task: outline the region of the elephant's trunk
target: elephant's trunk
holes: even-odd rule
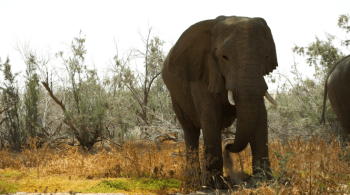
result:
[[[259,119],[259,115],[261,114],[262,105],[268,88],[266,83],[260,71],[256,69],[252,68],[246,68],[252,66],[244,66],[244,68],[240,71],[241,75],[249,75],[249,78],[236,77],[236,80],[233,74],[230,80],[229,78],[227,87],[229,95],[227,96],[231,96],[231,92],[233,98],[229,97],[232,101],[228,101],[233,104],[233,99],[235,104],[237,115],[237,120],[235,140],[233,144],[228,144],[225,148],[231,152],[238,153],[245,149],[250,141],[251,135],[256,130]],[[254,63],[246,63],[250,65]]]
[[[246,101],[244,102],[240,102],[236,104],[237,114],[237,122],[236,129],[235,140],[233,144],[228,144],[226,147],[227,150],[231,152],[236,153],[240,152],[244,150],[248,144],[250,140],[250,136],[256,126],[257,120],[258,122],[259,111],[261,108],[261,104],[259,101],[255,103],[251,103],[251,102]],[[260,101],[263,101],[263,97],[261,95]]]

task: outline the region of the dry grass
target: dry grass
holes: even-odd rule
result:
[[[43,192],[45,188],[40,186],[48,186],[47,191],[52,192],[58,191],[67,192],[71,190],[78,191],[91,188],[99,184],[104,180],[110,178],[151,178],[160,179],[181,178],[181,166],[185,164],[185,157],[178,148],[184,148],[183,146],[179,146],[172,144],[165,144],[159,145],[147,143],[125,143],[122,150],[117,147],[113,148],[108,152],[104,149],[94,155],[84,152],[77,147],[71,147],[66,145],[64,150],[59,151],[51,149],[47,147],[40,149],[35,149],[35,143],[32,143],[31,148],[27,149],[20,153],[13,153],[8,150],[4,150],[0,151],[1,160],[0,161],[0,175],[5,175],[4,177],[0,177],[0,181],[4,181],[8,183],[16,183],[20,185],[18,191],[35,192]],[[77,182],[78,180],[85,182]]]
[[[27,149],[20,153],[13,153],[8,150],[0,151],[1,158],[0,163],[0,189],[12,185],[17,185],[17,191],[36,192],[67,192],[71,191],[78,192],[97,192],[106,181],[122,181],[114,178],[122,178],[132,186],[137,186],[140,178],[149,178],[157,180],[170,181],[169,179],[185,180],[183,172],[185,165],[184,144],[167,144],[157,145],[153,143],[125,143],[122,148],[111,148],[109,152],[103,149],[95,155],[85,153],[77,147],[64,146],[65,150],[54,150],[47,147],[36,149],[34,143]],[[257,188],[249,189],[242,187],[232,192],[232,194],[248,194],[252,192],[258,194],[340,194],[349,193],[350,171],[350,150],[342,148],[335,140],[329,143],[317,138],[313,138],[307,142],[297,139],[284,145],[277,141],[269,143],[271,163],[275,180],[267,183],[258,184]],[[250,149],[248,148],[240,154],[245,174],[252,174]],[[114,191],[134,193],[150,192],[159,193],[170,192],[163,183],[164,187],[153,191],[142,188],[137,189],[121,187]],[[176,191],[190,191],[191,186],[182,184]],[[241,170],[237,153],[234,155],[236,170]],[[197,178],[196,183],[201,181]]]
[[[284,145],[277,141],[269,143],[269,147],[271,164],[275,180],[268,183],[261,183],[259,188],[253,189],[247,189],[241,188],[238,190],[233,192],[232,194],[248,194],[251,192],[258,194],[342,194],[350,192],[350,187],[347,186],[350,184],[350,156],[349,149],[344,150],[334,138],[332,142],[328,143],[321,139],[314,137],[307,142],[299,139],[291,141]],[[251,173],[251,160],[247,148],[243,153],[245,171]]]

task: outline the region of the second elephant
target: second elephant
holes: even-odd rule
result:
[[[335,64],[329,73],[326,79],[325,83],[324,94],[323,109],[321,122],[325,123],[325,109],[327,94],[328,92],[328,96],[333,109],[343,129],[346,134],[350,135],[350,55],[345,57]]]

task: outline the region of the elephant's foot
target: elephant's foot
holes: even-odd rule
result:
[[[208,187],[214,189],[235,189],[239,187],[243,182],[243,181],[237,179],[236,181],[234,178],[234,180],[230,177],[226,177],[218,176],[216,177],[212,176],[210,180],[209,178],[208,185]]]
[[[225,180],[220,176],[213,176],[209,179],[207,187],[214,189],[228,189],[229,187],[226,180]]]
[[[200,168],[191,166],[187,166],[186,170],[184,172],[184,178],[182,186],[184,188],[194,190],[200,189],[202,187],[201,184],[201,178],[202,172],[201,174]]]
[[[253,163],[253,174],[255,179],[261,181],[268,181],[273,179],[272,173],[269,161],[263,161],[263,163],[258,163],[260,162]]]
[[[243,188],[257,188],[262,185],[262,183],[270,181],[271,180],[266,180],[266,177],[265,179],[259,178],[252,176],[250,176],[246,178],[241,185],[245,187]]]

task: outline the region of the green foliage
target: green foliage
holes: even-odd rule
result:
[[[14,106],[2,114],[4,121],[0,121],[2,133],[8,133],[0,138],[13,145],[20,149],[21,145],[25,145],[28,138],[37,136],[51,143],[54,139],[71,137],[76,138],[83,147],[92,148],[93,144],[101,139],[119,137],[122,142],[126,138],[138,139],[140,136],[155,139],[159,134],[164,134],[167,129],[179,129],[175,119],[171,104],[170,95],[164,84],[160,74],[165,56],[162,49],[164,41],[156,36],[151,36],[151,28],[146,37],[141,37],[145,47],[141,49],[132,49],[125,59],[115,54],[111,72],[113,77],[104,77],[101,82],[96,70],[91,68],[86,64],[85,59],[87,52],[85,47],[86,39],[81,33],[71,41],[68,51],[58,51],[55,56],[61,63],[56,63],[51,69],[49,61],[54,60],[49,53],[46,57],[38,57],[35,51],[30,49],[28,43],[16,45],[16,49],[20,54],[27,67],[24,79],[24,88],[23,93],[19,93],[15,79],[18,74],[12,74],[8,59],[7,63],[1,64],[4,75],[2,102],[5,108],[14,102]],[[130,62],[137,58],[143,58],[144,69],[133,69]],[[44,93],[39,84],[39,80],[48,85],[43,85],[48,93]],[[62,116],[64,120],[56,120]],[[53,77],[52,72],[57,72]],[[49,71],[52,71],[49,79]],[[49,94],[52,98],[46,98]],[[175,128],[170,127],[175,124]],[[2,141],[0,145],[4,146]]]
[[[141,50],[136,50],[132,51],[130,55],[126,59],[122,59],[118,54],[114,56],[114,61],[112,69],[114,72],[114,80],[118,82],[117,86],[121,89],[127,88],[132,94],[132,96],[139,108],[136,109],[137,115],[141,118],[143,123],[149,125],[149,119],[147,115],[148,110],[152,110],[156,108],[149,106],[149,99],[153,94],[151,95],[152,86],[155,81],[159,84],[160,74],[162,66],[162,60],[165,57],[162,51],[162,47],[165,42],[161,40],[156,36],[152,38],[150,37],[152,29],[149,29],[149,32],[146,38],[141,37],[145,45],[145,51]],[[132,55],[139,57],[144,58],[144,71],[142,74],[138,74],[130,68],[130,60]]]
[[[85,58],[86,50],[84,45],[85,41],[85,38],[81,37],[82,32],[81,31],[79,37],[74,38],[71,44],[71,56],[65,57],[62,51],[56,54],[56,56],[61,58],[65,66],[69,79],[69,88],[65,91],[66,101],[66,109],[64,113],[70,127],[80,144],[90,150],[102,135],[105,128],[104,124],[106,115],[106,111],[108,107],[107,95],[105,90],[100,83],[99,78],[95,69],[89,69],[85,63]]]
[[[287,82],[283,83],[278,89],[279,90],[275,99],[279,102],[279,107],[269,106],[267,107],[269,114],[269,118],[277,114],[276,122],[280,130],[285,131],[284,134],[288,133],[288,135],[310,137],[308,136],[321,133],[318,131],[321,126],[319,122],[321,114],[323,102],[323,85],[319,83],[318,85],[315,80],[308,78],[304,78],[302,74],[298,71],[296,62],[293,64],[291,72],[294,78],[290,79],[287,75],[279,74],[280,79],[282,77],[286,78]],[[336,122],[336,117],[334,113],[328,111],[332,109],[330,105],[327,105],[327,118],[331,121]],[[287,136],[285,138],[289,140],[290,136]]]
[[[115,192],[118,190],[123,190],[127,191],[134,190],[158,190],[166,188],[167,189],[172,189],[176,188],[177,189],[180,187],[181,181],[180,181],[176,179],[155,179],[141,178],[139,179],[127,179],[107,180],[102,182],[95,187],[91,189],[84,190],[83,192],[97,192],[102,193],[111,192]]]
[[[164,41],[159,38],[160,37],[154,36],[149,42],[149,43],[146,48],[146,55],[144,56],[145,60],[145,75],[146,75],[144,84],[146,87],[151,83],[152,79],[157,78],[159,79],[161,77],[158,77],[159,73],[160,73],[162,68],[163,60],[165,57],[163,53],[162,48]]]
[[[26,111],[26,115],[24,116],[25,120],[25,124],[26,128],[29,133],[30,137],[34,138],[36,136],[39,129],[39,113],[38,108],[40,91],[39,90],[39,83],[38,75],[35,73],[36,69],[37,62],[36,57],[32,54],[30,54],[28,59],[26,63],[27,67],[26,74],[26,89],[24,95],[24,103]]]
[[[326,39],[328,40],[320,40],[316,35],[316,40],[308,45],[308,47],[300,47],[296,46],[293,48],[293,52],[299,55],[307,56],[306,62],[310,65],[308,66],[314,66],[315,73],[314,74],[316,83],[317,82],[324,82],[325,79],[328,73],[334,65],[337,62],[345,56],[341,51],[340,49],[335,47],[333,43],[335,36],[326,33]],[[304,51],[307,50],[306,52]]]
[[[105,188],[117,189],[124,190],[128,190],[132,189],[132,185],[126,180],[119,180],[115,181],[107,181],[101,182],[100,187],[100,188],[104,188],[107,189]]]
[[[16,193],[19,187],[19,185],[15,183],[9,183],[4,181],[0,181],[0,194],[15,193]]]
[[[13,178],[21,176],[22,174],[20,171],[8,169],[5,173],[5,175],[4,176],[8,178]]]
[[[279,170],[272,170],[273,174],[275,180],[279,182],[284,183],[288,180],[288,176],[287,175],[288,169],[287,165],[293,153],[295,152],[291,151],[290,151],[284,156],[278,153],[278,151],[274,150],[274,152],[278,160],[278,164]]]
[[[111,87],[115,105],[113,109],[113,113],[117,120],[118,125],[120,129],[119,135],[129,134],[131,128],[137,126],[141,126],[142,132],[142,136],[153,139],[159,134],[161,133],[161,128],[167,128],[163,123],[174,124],[174,114],[171,105],[170,95],[161,77],[161,71],[164,58],[165,60],[165,55],[162,50],[164,42],[158,36],[151,37],[151,33],[152,29],[149,29],[147,37],[140,37],[144,44],[144,49],[134,49],[125,55],[121,55],[117,52],[113,59],[110,69],[112,75],[111,79],[105,80]],[[144,59],[144,69],[140,70],[133,70],[131,67],[131,63],[135,58],[135,57]],[[162,127],[158,126],[162,123]]]
[[[343,146],[342,151],[339,152],[338,155],[340,161],[348,162],[349,166],[350,164],[350,151],[348,147],[344,147]]]
[[[0,63],[0,68],[3,73],[5,81],[1,83],[3,84],[1,88],[3,91],[1,99],[2,102],[8,105],[13,105],[3,113],[3,120],[5,124],[5,130],[4,134],[5,139],[13,149],[18,151],[21,150],[23,144],[25,144],[26,138],[26,133],[23,127],[22,117],[20,116],[19,107],[20,96],[18,91],[18,87],[16,85],[16,76],[18,76],[18,73],[13,74],[11,70],[10,60],[7,58],[6,62],[2,64]]]
[[[346,33],[349,33],[350,31],[350,25],[348,25],[349,19],[350,19],[350,15],[348,14],[346,15],[340,15],[338,22],[338,24],[339,28],[340,28],[346,31]],[[344,46],[348,47],[350,44],[350,40],[342,40],[341,42],[343,46]]]
[[[278,92],[276,100],[281,104],[278,108],[269,108],[269,115],[276,112],[280,115],[279,121],[281,126],[285,128],[300,129],[300,133],[295,131],[294,135],[304,135],[321,134],[317,131],[321,127],[319,122],[321,115],[323,104],[324,83],[329,72],[336,63],[345,56],[341,49],[335,46],[334,41],[339,39],[332,35],[326,33],[326,40],[322,40],[316,36],[316,40],[310,43],[305,47],[295,46],[293,49],[293,53],[301,56],[306,56],[306,64],[309,66],[314,68],[314,73],[313,78],[306,78],[298,69],[298,65],[295,61],[291,68],[292,79],[290,76],[278,72],[278,77],[269,77],[276,81],[276,80],[281,81],[283,77],[285,81],[279,84]],[[331,107],[330,103],[326,103],[326,120],[328,123],[324,129],[333,131],[335,133],[342,134],[339,123]],[[348,29],[347,26],[349,16],[340,15],[338,24],[341,29]]]

